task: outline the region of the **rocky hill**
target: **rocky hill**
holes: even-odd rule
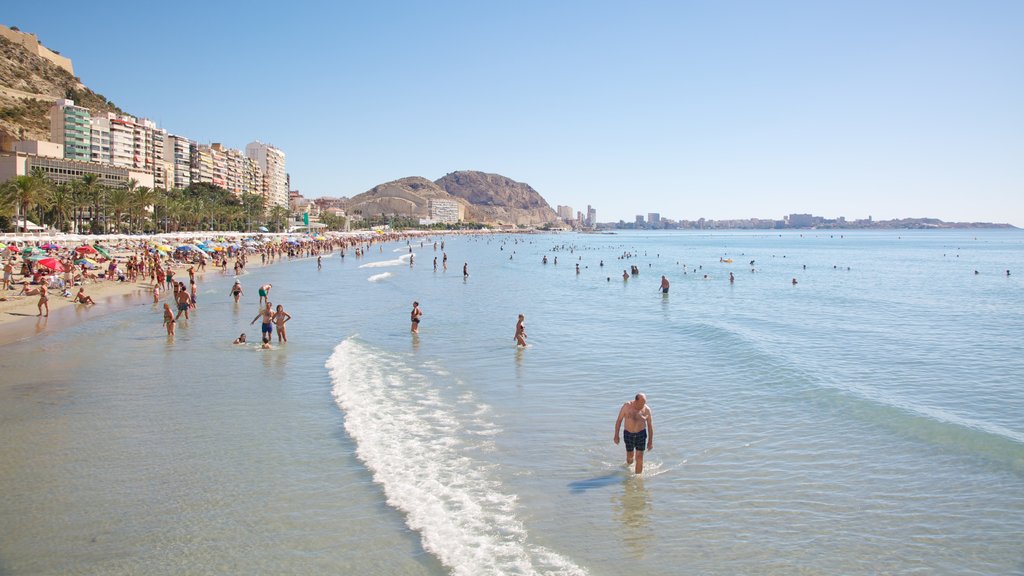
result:
[[[48,110],[55,99],[69,98],[94,112],[110,112],[123,113],[118,107],[103,96],[89,89],[76,76],[45,58],[30,52],[20,45],[0,36],[0,138],[5,144],[13,140],[28,139],[48,140],[49,136],[49,125]]]
[[[445,190],[429,180],[421,177],[407,177],[379,185],[350,199],[347,203],[347,212],[354,214],[361,214],[365,216],[386,215],[395,215],[419,218],[428,218],[428,200],[438,198],[452,198]]]
[[[434,183],[422,177],[408,177],[381,184],[350,199],[345,205],[349,214],[360,214],[366,217],[382,215],[394,215],[417,218],[429,217],[428,204],[430,199],[453,199],[466,206],[465,221],[491,224],[537,226],[557,220],[556,215],[545,200],[530,186],[500,175],[471,171],[452,172]]]
[[[556,221],[557,215],[544,198],[528,184],[515,181],[502,175],[473,171],[455,171],[433,182],[452,196],[466,201],[471,206],[467,212],[467,220],[482,222],[534,226]]]

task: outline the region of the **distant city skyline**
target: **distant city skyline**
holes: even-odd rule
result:
[[[26,2],[5,6],[3,24],[37,34],[45,45],[71,58],[82,81],[130,113],[150,118],[171,132],[240,149],[254,138],[287,151],[292,186],[308,197],[357,195],[383,182],[414,175],[435,179],[458,169],[498,173],[533,186],[552,206],[595,207],[600,222],[628,221],[655,211],[672,219],[780,218],[794,212],[852,219],[931,218],[1024,225],[1024,40],[1024,3],[1004,0],[968,3],[900,2],[659,3],[631,6],[611,2],[482,4],[282,4],[177,3],[173,11],[164,6],[110,1],[82,11],[80,4],[57,0],[44,12]],[[141,25],[119,27],[116,37],[96,33],[126,17]],[[194,18],[202,6],[202,27]]]

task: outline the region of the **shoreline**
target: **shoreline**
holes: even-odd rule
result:
[[[73,295],[66,297],[55,291],[49,294],[49,313],[47,317],[38,316],[38,296],[7,296],[0,290],[0,295],[9,299],[0,302],[0,347],[75,326],[94,317],[122,311],[135,306],[150,304],[153,283],[147,278],[132,282],[125,281],[95,280],[84,285],[87,294],[97,303],[89,305],[72,302]],[[292,238],[296,234],[274,233],[259,234],[232,232],[181,232],[148,236],[114,235],[85,236],[72,234],[50,238],[16,238],[0,235],[0,241],[17,241],[29,245],[44,241],[57,242],[68,246],[79,243],[161,241],[180,243],[217,237],[237,239],[257,237]],[[365,243],[390,242],[405,238],[487,233],[509,233],[505,231],[442,231],[411,230],[382,234],[371,232],[329,232],[324,235],[328,244],[325,253],[333,253],[339,249],[338,242],[347,242],[351,248]],[[263,263],[258,252],[248,252],[245,270],[252,270],[291,260],[280,256]],[[135,252],[135,248],[119,247],[110,249],[112,256],[122,261]],[[187,277],[185,272],[190,264],[175,261],[173,268],[177,279]],[[203,272],[196,270],[197,282],[201,283],[207,273],[219,274],[220,270],[212,265],[210,270]],[[160,305],[168,299],[168,291],[161,286]]]

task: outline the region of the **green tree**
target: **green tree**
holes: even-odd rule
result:
[[[138,225],[138,230],[145,231],[145,213],[150,206],[154,206],[154,216],[155,214],[155,205],[158,201],[159,197],[159,192],[149,187],[141,186],[136,188],[132,194],[131,210],[137,217],[136,221]],[[129,227],[131,230],[131,214],[129,218],[130,222]]]
[[[65,222],[71,218],[75,206],[74,191],[73,183],[64,183],[51,188],[48,200],[49,211],[53,216],[56,228],[60,230],[65,230]]]
[[[127,188],[111,188],[107,194],[105,206],[113,213],[114,232],[122,232],[122,216],[132,208],[133,191]]]
[[[28,214],[34,207],[46,204],[49,187],[47,181],[34,175],[15,176],[3,184],[3,204],[13,205],[20,210],[22,217],[22,229],[27,231]]]

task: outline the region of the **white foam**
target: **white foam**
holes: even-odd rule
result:
[[[472,393],[458,390],[458,382],[448,387],[438,386],[437,371],[348,338],[337,346],[326,364],[332,377],[334,398],[345,414],[345,429],[357,444],[357,455],[384,490],[388,504],[405,513],[407,526],[420,533],[423,547],[458,575],[499,574],[540,575],[583,575],[586,571],[561,555],[527,542],[527,532],[516,514],[516,495],[506,493],[495,476],[496,466],[473,457],[493,445],[487,439],[501,430],[482,417],[491,409],[475,400]]]
[[[411,255],[407,253],[395,259],[389,260],[371,262],[360,265],[359,268],[370,268],[391,267],[403,265],[407,263]]]
[[[392,277],[392,275],[389,271],[384,273],[376,274],[369,277],[368,280],[370,282],[378,282],[385,279]]]

